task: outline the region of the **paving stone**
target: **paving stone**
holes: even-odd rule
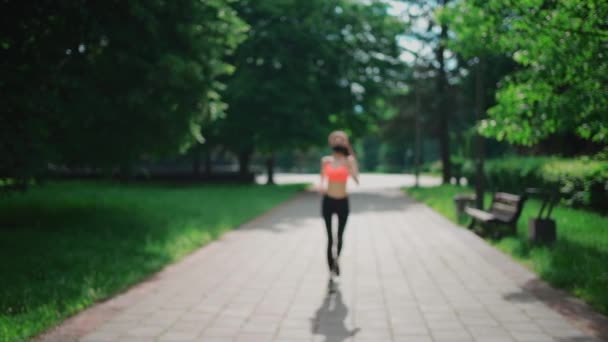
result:
[[[120,335],[129,330],[134,328],[134,327],[138,326],[137,323],[129,322],[121,322],[111,321],[104,324],[97,329],[97,332],[104,332],[112,334],[116,334]]]
[[[145,326],[141,326],[133,328],[125,332],[125,335],[129,336],[140,337],[147,337],[151,338],[158,337],[165,329],[166,331],[166,327],[147,325],[149,326],[143,325]]]
[[[438,341],[457,341],[466,340],[468,341],[473,339],[472,335],[467,331],[463,329],[456,329],[452,330],[431,330],[431,333],[434,339]]]
[[[97,331],[85,336],[78,341],[87,342],[102,342],[113,341],[117,339],[120,335],[121,334],[117,332]]]
[[[149,342],[150,340],[150,338],[146,337],[142,337],[126,336],[122,336],[116,339],[112,341],[115,342]]]
[[[234,338],[230,337],[225,337],[211,336],[203,335],[205,336],[200,337],[195,341],[200,342],[234,342]]]
[[[402,336],[398,335],[393,338],[393,341],[398,342],[433,342],[433,340],[431,336],[425,335],[404,335]]]
[[[269,334],[261,333],[262,334],[254,333],[244,333],[237,335],[234,341],[237,342],[271,342],[275,339],[273,334]]]
[[[157,341],[162,342],[170,342],[195,341],[198,335],[197,333],[186,332],[177,330],[178,331],[169,331],[161,335],[157,340]]]
[[[549,342],[549,341],[553,342],[554,340],[550,335],[543,333],[520,332],[511,332],[514,337],[516,341],[521,342]]]

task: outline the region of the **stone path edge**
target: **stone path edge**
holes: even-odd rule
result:
[[[58,324],[35,336],[29,339],[30,342],[76,342],[81,338],[94,330],[106,322],[112,317],[121,312],[154,290],[159,286],[162,279],[169,275],[175,270],[185,261],[194,255],[201,252],[208,244],[217,240],[213,240],[208,243],[201,246],[181,258],[165,266],[159,271],[148,276],[139,282],[128,287],[103,300],[94,303],[89,307],[70,316]],[[275,213],[275,212],[305,196],[310,194],[310,190],[302,190],[293,195],[289,198],[263,213],[224,233],[257,224]]]
[[[602,341],[608,342],[608,318],[595,310],[588,304],[563,290],[555,288],[540,278],[538,274],[523,265],[510,255],[491,245],[485,240],[464,227],[454,223],[427,205],[404,193],[405,196],[438,214],[446,223],[458,229],[470,239],[480,239],[484,244],[469,244],[472,248],[476,249],[486,260],[502,270],[506,270],[505,274],[524,290],[533,295],[546,305],[557,312],[576,327]],[[516,268],[510,265],[517,265]]]

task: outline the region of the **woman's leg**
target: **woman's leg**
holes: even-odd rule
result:
[[[340,271],[338,259],[340,255],[342,249],[343,243],[343,236],[345,229],[349,213],[349,208],[348,199],[346,198],[340,201],[337,207],[338,223],[337,249],[337,253],[336,257],[334,261],[334,270],[337,275],[340,275]]]
[[[337,239],[338,237],[337,246],[337,256],[339,256],[341,252],[343,244],[343,236],[346,224],[348,217],[348,212],[346,212],[346,213],[338,215],[338,234]]]
[[[349,213],[349,207],[348,198],[342,200],[342,203],[340,203],[340,207],[337,213],[338,215],[338,227],[337,256],[339,256],[342,249],[343,243],[343,236],[345,229]]]
[[[333,268],[334,259],[333,254],[333,237],[331,224],[332,218],[332,211],[330,201],[327,197],[324,197],[322,203],[322,215],[324,219],[327,233],[328,240],[327,249],[327,259],[330,272]]]

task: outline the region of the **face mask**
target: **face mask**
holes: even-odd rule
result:
[[[350,154],[348,149],[344,146],[340,145],[336,145],[332,147],[332,150],[338,153],[340,153],[346,156],[347,156]]]

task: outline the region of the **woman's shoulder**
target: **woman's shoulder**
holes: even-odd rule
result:
[[[323,163],[326,163],[333,162],[333,156],[329,155],[325,156],[324,155],[321,159],[322,164]]]

